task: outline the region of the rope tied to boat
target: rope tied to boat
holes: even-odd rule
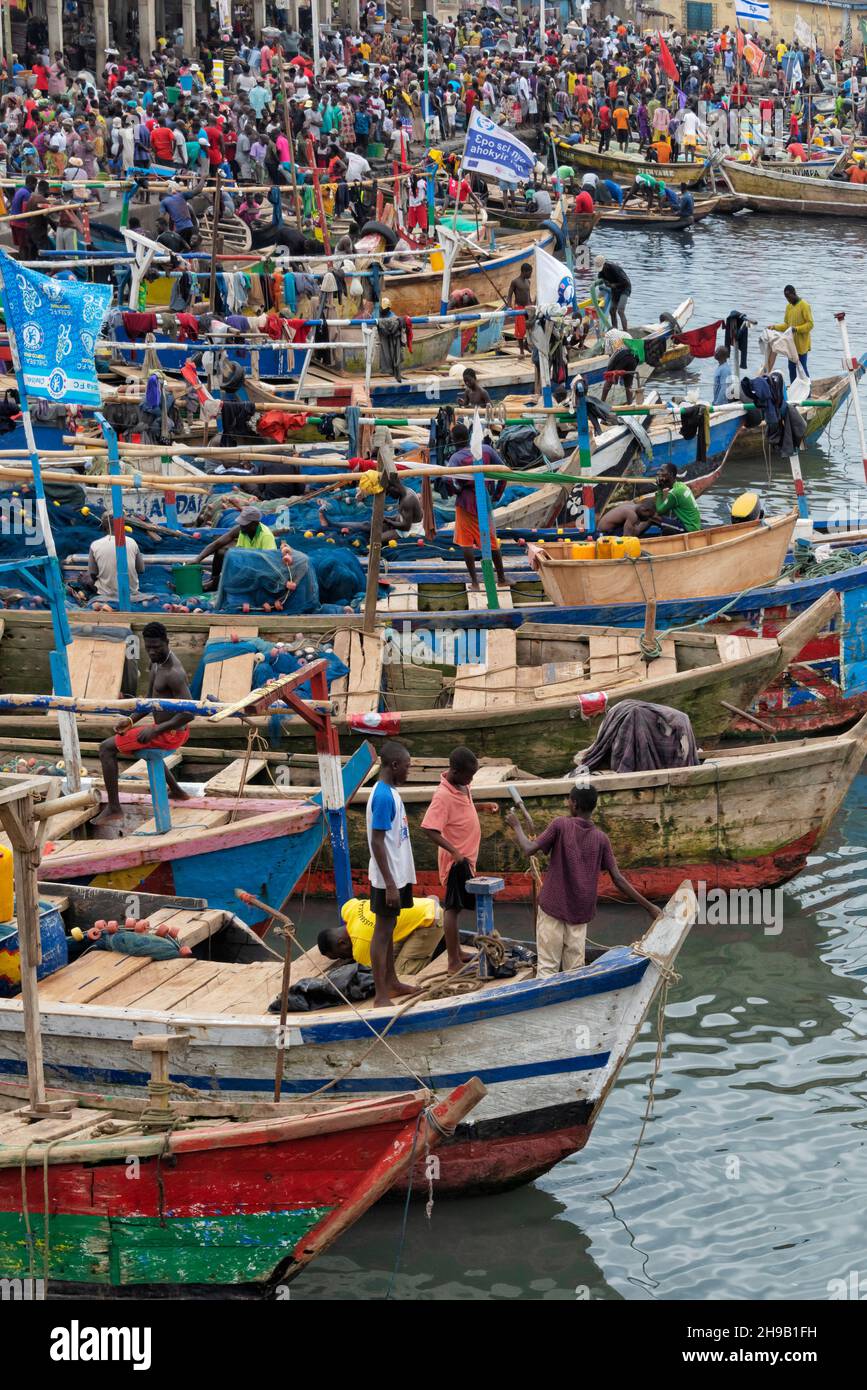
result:
[[[630,1161],[624,1173],[614,1186],[600,1195],[606,1198],[612,1197],[628,1179],[634,1168],[654,1107],[656,1082],[661,1069],[665,1036],[665,1014],[669,987],[679,982],[680,976],[671,964],[654,954],[640,940],[629,947],[630,951],[636,955],[644,957],[652,963],[659,973],[660,986],[657,1001],[657,1012],[656,1016],[657,1038],[653,1069],[649,1081],[647,1100],[640,1130]]]

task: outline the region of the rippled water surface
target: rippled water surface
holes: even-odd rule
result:
[[[392,1296],[402,1299],[731,1299],[826,1299],[829,1282],[859,1271],[867,1284],[867,779],[861,774],[808,871],[783,890],[783,932],[767,936],[758,928],[699,928],[678,957],[681,980],[670,993],[656,1106],[631,1176],[613,1197],[603,1196],[627,1170],[640,1129],[656,1045],[653,1025],[646,1025],[586,1149],[529,1187],[501,1197],[436,1204],[429,1224],[420,1205],[412,1208]],[[624,264],[634,283],[631,318],[647,321],[692,293],[697,304],[692,328],[742,308],[763,323],[783,320],[782,284],[790,282],[812,303],[816,326],[810,364],[814,377],[839,370],[840,344],[832,312],[845,309],[854,353],[867,350],[867,225],[748,216],[707,221],[685,236],[595,233],[592,249]],[[373,1211],[291,1288],[293,1300],[383,1298],[388,1290],[400,1241],[402,1209],[394,1204]],[[803,458],[803,467],[814,516],[821,517],[834,498],[853,492],[855,506],[867,501],[858,437],[851,414]],[[769,483],[763,459],[732,472],[715,505],[722,516],[729,497],[759,483],[767,502],[789,506],[792,493],[785,464],[775,461]],[[592,927],[595,940],[631,942],[643,915],[605,908]],[[504,931],[526,931],[527,914],[515,908],[500,918]],[[688,378],[707,387],[713,362],[691,371]],[[309,931],[321,906],[306,915]]]

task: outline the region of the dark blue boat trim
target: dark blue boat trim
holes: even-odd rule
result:
[[[555,1075],[604,1069],[610,1060],[610,1051],[546,1061],[481,1069],[474,1066],[456,1072],[433,1072],[420,1078],[433,1089],[452,1088],[477,1075],[487,1085]],[[294,1079],[283,1076],[282,1091],[302,1096],[328,1086],[332,1093],[357,1094],[378,1094],[406,1090],[415,1077],[407,1073],[402,1075],[370,1078],[349,1075],[333,1085],[330,1077]],[[85,1083],[89,1085],[146,1088],[150,1077],[146,1073],[108,1068],[46,1064],[46,1070],[51,1081],[60,1084]],[[203,1092],[273,1092],[273,1076],[265,1076],[258,1080],[225,1076],[212,1088],[201,1075],[171,1073],[171,1078]],[[3,1058],[0,1062],[0,1075],[20,1077],[26,1075],[25,1063]]]
[[[416,1013],[410,1010],[389,1028],[389,1037],[424,1032],[495,1019],[509,1015],[634,986],[641,980],[648,963],[646,958],[634,955],[627,947],[619,947],[606,954],[605,958],[587,969],[541,980],[529,980],[488,991],[447,1000],[438,1008]],[[300,1027],[302,1042],[313,1044],[324,1044],[361,1040],[372,1036],[371,1029],[377,1023],[384,1027],[390,1020],[371,1020],[369,1025],[356,1017]]]

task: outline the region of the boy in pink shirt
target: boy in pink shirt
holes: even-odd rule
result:
[[[448,770],[442,773],[440,784],[422,821],[422,828],[438,847],[438,866],[439,878],[445,889],[443,923],[449,974],[457,973],[472,957],[460,950],[457,919],[462,910],[475,911],[475,899],[466,890],[467,879],[474,877],[481,836],[481,830],[476,807],[472,800],[470,785],[478,769],[478,759],[470,749],[460,746],[451,752]],[[482,803],[482,809],[496,811],[496,803]]]

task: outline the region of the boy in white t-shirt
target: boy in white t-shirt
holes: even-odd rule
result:
[[[392,997],[411,995],[418,992],[401,983],[395,971],[393,935],[400,910],[412,907],[415,868],[405,808],[396,788],[406,782],[411,762],[409,751],[398,740],[385,740],[381,750],[379,778],[368,801],[366,811],[367,834],[370,851],[369,874],[371,907],[375,916],[375,927],[370,946],[370,955],[375,987],[374,1005],[381,1006],[391,1005]]]

